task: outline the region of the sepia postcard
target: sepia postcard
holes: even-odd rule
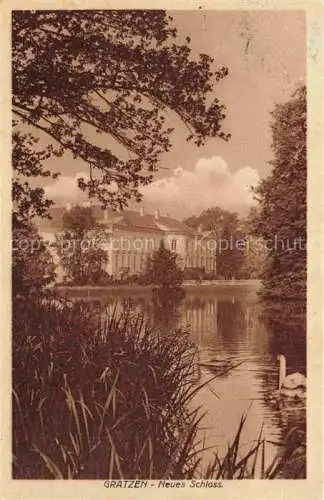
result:
[[[323,189],[323,5],[315,1],[172,1],[160,3],[44,0],[1,2],[1,25],[2,285],[1,497],[5,499],[224,498],[257,500],[281,498],[316,500],[323,498],[322,250],[320,201]]]

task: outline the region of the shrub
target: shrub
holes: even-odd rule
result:
[[[160,288],[164,288],[168,289],[181,287],[183,280],[184,274],[178,263],[178,254],[167,249],[162,242],[160,248],[154,252],[152,256],[148,259],[145,271],[140,279],[140,284],[154,285]]]

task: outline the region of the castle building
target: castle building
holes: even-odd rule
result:
[[[184,269],[190,269],[211,275],[216,273],[216,254],[214,242],[206,233],[194,230],[183,223],[171,217],[161,215],[157,209],[154,214],[145,213],[142,206],[138,212],[129,210],[115,211],[108,209],[104,210],[97,206],[92,206],[92,213],[105,235],[104,241],[102,246],[108,254],[107,273],[117,279],[127,275],[139,275],[144,271],[147,259],[158,249],[163,242],[164,246],[178,255],[178,263]],[[44,219],[38,220],[38,229],[44,240],[50,243],[57,266],[58,281],[63,280],[63,272],[60,268],[58,256],[55,252],[56,235],[61,234],[63,227],[63,216],[66,210],[70,210],[71,206],[61,207],[57,206],[50,209],[51,220]]]

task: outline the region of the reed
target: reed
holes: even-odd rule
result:
[[[207,471],[200,471],[201,451],[196,437],[203,414],[200,408],[193,409],[189,403],[200,387],[193,384],[196,349],[190,342],[186,331],[178,330],[165,334],[148,326],[141,315],[133,314],[131,308],[125,309],[125,315],[115,312],[109,316],[101,304],[63,303],[58,308],[57,301],[18,303],[14,305],[13,326],[13,478],[42,479],[176,478],[211,477],[218,478],[251,477],[256,471],[249,465],[262,450],[263,442],[262,437],[244,458],[239,457],[240,439],[245,416],[226,456],[221,458],[217,455]],[[263,470],[263,477],[277,476],[282,468],[278,461],[269,472]]]
[[[305,436],[296,428],[292,429],[284,442],[274,442],[264,439],[262,427],[256,440],[251,443],[250,448],[242,453],[242,433],[248,414],[248,412],[242,416],[236,433],[232,441],[228,446],[227,452],[224,456],[220,456],[216,451],[214,454],[214,460],[210,463],[205,472],[204,476],[210,479],[267,479],[306,478],[306,451]],[[275,446],[278,451],[273,453],[270,461],[266,459],[266,448],[269,446]]]
[[[173,476],[176,470],[185,475],[192,469],[193,459],[188,458],[188,450],[192,448],[198,422],[197,413],[186,409],[195,349],[188,341],[188,333],[178,330],[164,336],[148,327],[141,316],[133,315],[129,308],[123,316],[115,313],[110,316],[101,308],[95,310],[87,304],[64,305],[60,308],[47,302],[46,306],[40,304],[15,306],[13,345],[13,448],[14,456],[13,477],[36,478],[61,478],[156,477]]]

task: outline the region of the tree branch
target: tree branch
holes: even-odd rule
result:
[[[110,127],[104,128],[100,125],[91,120],[81,116],[74,112],[76,117],[81,121],[90,125],[100,130],[105,133],[109,134],[113,137],[121,144],[134,153],[138,156],[144,159],[143,155],[137,150],[135,146],[131,140],[123,136],[116,131],[113,131]]]
[[[72,153],[76,154],[73,148],[67,144],[65,143],[48,129],[36,123],[27,116],[20,112],[20,111],[13,109],[13,113],[14,113],[19,116],[24,120],[28,121],[31,125],[43,132],[47,134],[51,137],[62,146],[66,149],[70,150]],[[79,149],[77,154],[78,154],[80,158],[90,165],[91,161],[86,155],[83,155]],[[111,174],[113,180],[120,178],[120,176],[116,170],[109,173]],[[96,167],[99,168],[101,167]]]
[[[133,124],[138,127],[138,126],[133,119],[132,115],[127,113],[119,108],[112,102],[110,101],[97,90],[93,91],[108,105],[115,109],[124,116],[132,121]],[[146,139],[151,140],[151,137],[145,133],[144,129],[142,128],[140,128],[140,132]]]
[[[70,149],[68,145],[63,143],[63,142],[52,133],[51,134],[50,130],[36,123],[30,118],[22,113],[22,112],[17,110],[13,108],[13,113],[14,113],[22,118],[22,119],[27,121],[36,128],[49,135],[62,146],[66,148]]]

